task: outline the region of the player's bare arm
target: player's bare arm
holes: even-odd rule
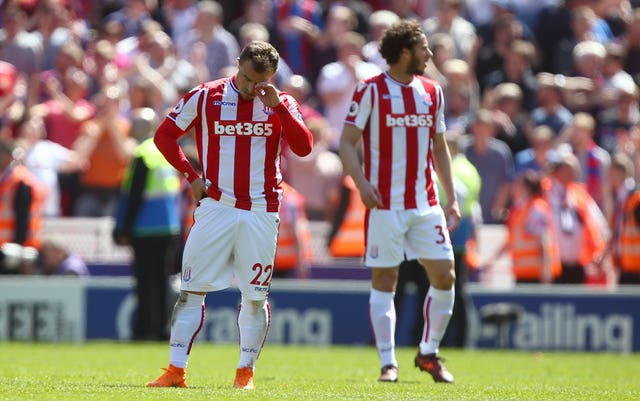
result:
[[[363,172],[359,159],[357,151],[357,146],[362,136],[362,131],[353,125],[345,124],[341,138],[339,151],[346,173],[352,177],[359,190],[361,198],[367,208],[372,209],[382,205],[381,195],[376,187],[372,185],[366,178]]]
[[[453,230],[458,225],[461,215],[453,182],[453,176],[451,168],[451,156],[443,133],[437,133],[434,137],[433,147],[434,149],[434,162],[437,174],[445,192],[447,200],[446,205],[444,209],[447,220],[449,230]]]

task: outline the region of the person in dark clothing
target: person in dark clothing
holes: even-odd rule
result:
[[[131,245],[134,256],[134,272],[136,279],[136,293],[138,304],[133,333],[133,340],[168,340],[168,318],[169,314],[168,279],[169,274],[175,272],[176,253],[180,248],[181,215],[180,210],[180,178],[177,172],[164,158],[154,145],[152,137],[147,137],[136,149],[134,156],[122,185],[113,234],[114,241],[119,245]],[[144,121],[148,122],[146,132],[151,135],[154,131],[155,116],[149,117],[149,108],[146,112],[134,117],[134,128],[137,122]]]

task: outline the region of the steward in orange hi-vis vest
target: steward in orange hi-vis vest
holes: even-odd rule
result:
[[[353,180],[350,176],[346,176],[343,180],[344,189],[348,191],[348,203],[342,219],[338,225],[336,223],[329,238],[329,253],[335,257],[363,257],[365,250],[365,230],[364,225],[366,208],[362,201],[358,190]]]
[[[622,231],[619,239],[620,243],[620,267],[622,272],[640,274],[640,218],[639,214],[640,206],[640,189],[636,188],[629,196],[626,201],[624,206],[623,225]]]
[[[0,245],[9,242],[14,242],[24,246],[39,248],[41,239],[40,235],[42,228],[42,209],[48,190],[47,186],[39,181],[27,168],[20,164],[10,165],[3,170],[0,179]]]
[[[280,184],[283,190],[283,197],[281,203],[279,232],[275,260],[275,271],[278,273],[289,273],[308,264],[313,255],[311,244],[311,236],[305,211],[305,201],[303,195],[298,192],[292,187],[284,182]]]
[[[543,274],[546,268],[552,280],[560,276],[561,272],[561,266],[556,235],[554,230],[552,213],[548,204],[544,199],[537,197],[531,199],[525,204],[520,207],[513,208],[507,222],[509,234],[509,243],[512,257],[513,271],[516,281],[523,282],[543,281]],[[543,231],[538,235],[532,234],[529,229],[529,219],[533,212],[539,215],[539,221],[544,223]]]

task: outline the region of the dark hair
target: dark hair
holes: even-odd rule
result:
[[[525,170],[521,175],[521,179],[522,183],[532,197],[543,197],[543,189],[540,174],[533,170]]]
[[[417,20],[403,20],[394,24],[385,31],[381,40],[379,48],[380,53],[389,65],[395,64],[399,60],[402,49],[411,49],[421,42],[421,37],[424,33],[420,24]]]
[[[263,73],[269,71],[275,72],[277,69],[279,59],[279,55],[276,49],[270,44],[266,42],[253,40],[242,49],[239,59],[240,63],[251,60],[253,69],[258,73]]]

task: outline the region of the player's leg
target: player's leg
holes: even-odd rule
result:
[[[228,266],[228,262],[232,244],[234,215],[231,209],[208,198],[203,200],[195,212],[195,222],[190,232],[184,248],[180,295],[174,307],[171,329],[169,367],[164,374],[154,381],[147,383],[147,386],[154,387],[186,386],[186,369],[193,344],[204,323],[205,315],[204,299],[207,292],[227,288],[231,283],[232,275]]]
[[[267,300],[269,288],[273,271],[273,263],[275,256],[279,219],[276,213],[258,212],[245,212],[238,223],[238,230],[234,252],[234,272],[242,297],[238,315],[238,323],[240,342],[240,354],[234,387],[246,389],[254,389],[253,372],[267,335],[271,317],[270,308]]]
[[[396,311],[394,303],[394,296],[397,284],[399,271],[398,267],[404,256],[403,246],[406,227],[402,214],[396,211],[380,210],[371,210],[368,214],[368,225],[365,263],[371,270],[371,288],[369,300],[369,313],[376,346],[380,360],[381,374],[379,381],[388,382],[395,382],[398,378],[398,362],[396,357],[395,348]]]
[[[452,314],[455,291],[454,287],[455,279],[454,260],[452,248],[442,211],[439,206],[425,213],[417,213],[412,227],[407,236],[407,249],[408,257],[417,257],[418,261],[425,269],[430,283],[430,287],[426,295],[423,308],[424,324],[423,334],[419,346],[419,352],[415,359],[416,366],[425,371],[429,372],[437,382],[453,382],[453,376],[447,371],[438,355],[439,346]]]

